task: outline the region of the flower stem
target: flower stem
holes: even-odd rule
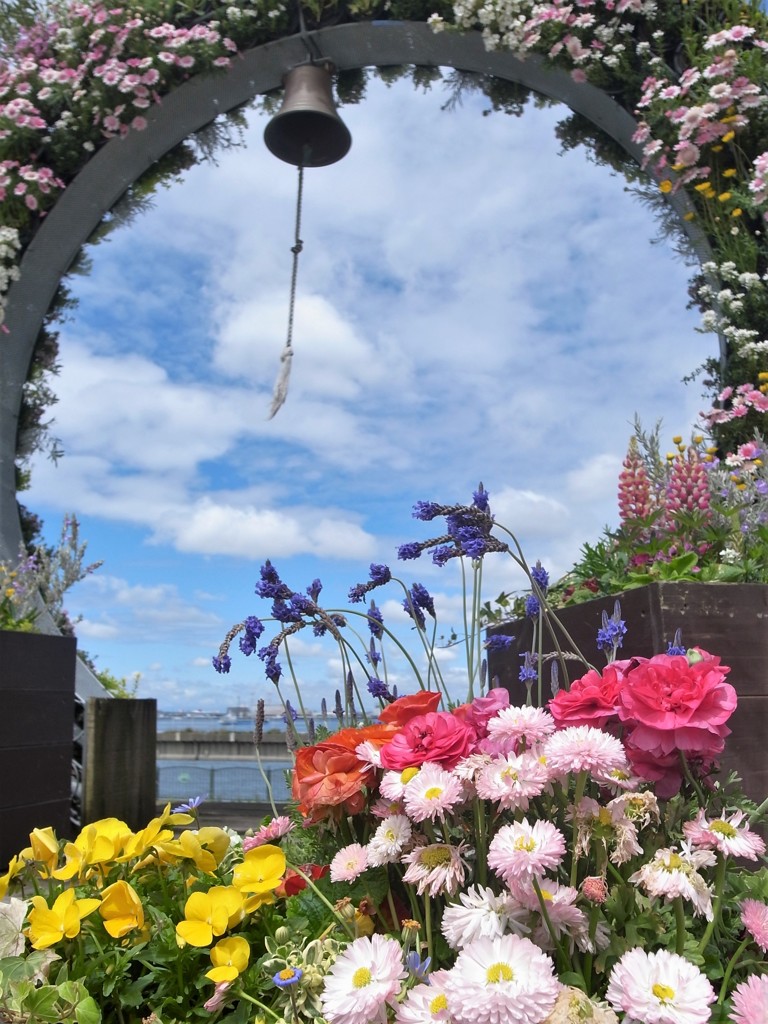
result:
[[[735,952],[728,964],[725,971],[717,1002],[721,1006],[728,993],[729,982],[734,968],[750,941],[751,937],[748,933]]]
[[[279,1024],[285,1024],[284,1018],[275,1013],[272,1009],[242,990],[237,990],[235,993],[238,998],[244,999],[269,1014]]]
[[[698,953],[703,954],[707,946],[720,917],[720,913],[722,900],[722,893],[724,885],[726,873],[726,857],[719,852],[715,878],[715,889],[713,901],[713,915],[711,921],[709,921],[698,947]]]
[[[676,953],[683,956],[685,945],[685,941],[687,933],[685,919],[685,911],[682,896],[679,895],[674,898],[674,904],[676,931]]]

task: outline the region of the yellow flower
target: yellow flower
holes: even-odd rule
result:
[[[694,186],[696,191],[703,193],[711,189],[712,187],[709,181],[704,181]]]
[[[687,221],[692,221],[695,217],[695,213],[691,211],[684,213],[683,219]]]
[[[726,202],[730,200],[732,196],[731,192],[726,191],[718,195],[718,200],[721,202]]]
[[[738,208],[733,208],[735,209],[731,211],[731,216],[734,217],[741,217],[743,212],[742,209],[737,207]]]
[[[58,862],[59,852],[59,844],[52,827],[41,829],[34,829],[30,834],[30,846],[22,851],[19,856],[23,860],[33,860],[38,867],[39,874],[44,878],[51,878]]]
[[[126,823],[116,818],[105,818],[92,823],[84,827],[72,843],[67,843],[64,848],[65,865],[53,872],[53,877],[62,880],[67,880],[76,876],[86,878],[95,873],[98,866],[107,864],[117,859],[132,832]]]
[[[185,919],[176,925],[177,940],[198,947],[209,946],[215,935],[221,935],[229,928],[237,924],[244,917],[244,899],[239,890],[233,886],[214,886],[207,892],[198,891],[191,894],[185,903]]]
[[[267,844],[250,850],[246,853],[242,862],[235,867],[233,875],[233,885],[239,890],[244,893],[262,894],[272,892],[279,886],[286,869],[286,863],[283,851],[274,845]]]
[[[241,936],[233,936],[221,940],[211,949],[210,956],[214,966],[205,976],[215,983],[230,982],[234,980],[245,970],[248,965],[250,954],[250,946],[247,940]]]
[[[30,897],[33,908],[29,914],[29,925],[27,934],[34,949],[43,949],[48,948],[65,938],[74,938],[79,932],[82,918],[94,911],[99,905],[100,899],[77,899],[74,889],[67,889],[55,899],[53,906],[49,908],[43,896]]]
[[[758,374],[758,380],[763,381],[767,381],[768,383],[768,371],[760,371]]]
[[[734,168],[728,168],[722,172],[722,176],[728,178],[733,177],[737,174],[737,170]]]
[[[104,921],[107,932],[114,938],[120,938],[135,929],[141,929],[144,925],[144,912],[142,903],[138,895],[131,885],[123,880],[119,880],[103,890],[99,913]]]
[[[682,441],[682,436],[680,435],[676,435],[672,437],[672,441],[675,445],[679,445]]]
[[[659,184],[659,188],[662,193],[667,194],[671,192],[673,187],[672,181],[668,179],[663,179]]]
[[[722,136],[722,140],[725,144],[731,141],[735,138],[735,132],[732,130]]]
[[[713,145],[712,147],[712,151],[715,152],[720,152],[725,148],[721,145]]]
[[[7,872],[0,877],[0,901],[4,898],[8,890],[11,880],[25,868],[25,861],[19,856],[15,856],[11,858]]]
[[[189,859],[193,861],[198,869],[207,873],[214,872],[229,848],[230,844],[230,837],[223,829],[215,827],[204,827],[195,832],[186,830],[175,840],[160,843],[159,848],[162,854],[178,859]]]

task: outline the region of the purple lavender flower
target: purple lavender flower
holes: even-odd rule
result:
[[[404,609],[417,625],[419,629],[424,630],[426,625],[424,613],[418,605],[414,602],[412,597],[409,591],[409,597],[405,598],[402,603]]]
[[[482,483],[479,483],[477,491],[473,492],[473,505],[481,511],[486,513],[490,513],[489,502],[489,492],[485,490]]]
[[[436,617],[435,612],[434,602],[426,587],[419,583],[415,583],[411,588],[410,595],[413,602],[417,607],[427,612],[433,619]]]
[[[375,698],[380,698],[388,701],[392,699],[386,684],[378,678],[370,675],[367,685],[367,688],[370,694]]]
[[[602,627],[598,630],[597,639],[597,646],[599,650],[610,650],[614,652],[622,646],[623,638],[626,634],[627,630],[625,622],[621,618],[620,604],[616,600],[613,615],[609,618],[605,611],[602,616]]]
[[[410,542],[402,545],[398,548],[398,558],[401,560],[413,560],[419,558],[423,550],[423,544],[416,542]]]
[[[549,586],[549,573],[542,567],[541,563],[538,559],[531,571],[531,576],[542,591],[545,594]]]
[[[231,668],[231,660],[229,655],[225,654],[220,656],[214,656],[212,659],[213,668],[220,674],[228,674]]]
[[[257,616],[250,616],[245,620],[243,636],[240,638],[239,645],[240,649],[244,655],[249,656],[255,652],[257,643],[264,630],[264,625]]]
[[[286,599],[290,598],[291,594],[290,588],[282,582],[276,570],[268,559],[260,569],[260,581],[256,584],[255,591],[258,596],[267,599]]]
[[[320,579],[316,578],[305,590],[313,602],[316,604],[323,585]]]
[[[291,722],[296,722],[299,716],[297,711],[291,704],[290,700],[286,700],[285,705],[285,712],[282,717],[282,721],[287,724],[289,719],[289,717]]]
[[[529,652],[525,652],[525,654],[520,656],[524,659],[519,672],[519,680],[527,684],[537,679],[538,672],[536,668],[537,656]]]
[[[368,624],[370,632],[374,638],[379,639],[383,638],[383,614],[373,600],[370,603],[368,613]]]
[[[277,661],[278,649],[273,643],[258,650],[258,658],[264,662],[266,675],[273,683],[277,684],[282,674],[281,664]]]
[[[459,553],[455,548],[449,545],[441,545],[434,548],[432,554],[432,560],[435,565],[442,566],[446,564],[451,558],[456,557]]]
[[[414,518],[424,521],[430,521],[437,517],[441,514],[443,507],[437,503],[428,501],[417,501],[413,507],[412,514]]]
[[[301,613],[296,610],[293,606],[286,603],[282,598],[278,598],[272,603],[271,614],[275,619],[284,624],[292,623],[301,621]]]
[[[526,597],[525,604],[525,615],[531,618],[535,618],[539,615],[541,608],[539,600],[536,596],[531,594]]]
[[[378,586],[388,583],[391,579],[391,571],[387,565],[371,563],[369,571],[371,581]]]
[[[497,634],[487,638],[484,644],[484,648],[489,651],[500,651],[508,649],[514,643],[515,637],[510,635],[505,635]]]
[[[675,632],[673,639],[668,644],[666,653],[673,656],[677,655],[681,655],[685,656],[687,653],[687,648],[682,643],[682,634],[680,629],[678,628]]]

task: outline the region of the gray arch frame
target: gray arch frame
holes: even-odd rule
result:
[[[15,445],[22,394],[39,329],[63,277],[80,250],[105,215],[131,184],[165,153],[220,114],[280,86],[285,71],[307,59],[307,43],[342,70],[402,64],[448,67],[490,75],[515,82],[562,102],[585,117],[620,144],[638,165],[641,160],[641,148],[631,140],[637,124],[633,117],[605,93],[587,83],[576,83],[567,72],[547,66],[541,58],[529,57],[523,62],[507,52],[486,50],[480,33],[435,32],[425,23],[375,21],[340,25],[278,40],[249,50],[226,74],[196,76],[166,96],[161,104],[149,109],[147,130],[111,140],[93,156],[57,201],[24,253],[19,280],[9,289],[6,322],[10,335],[0,345],[0,558],[15,559],[21,539],[15,487]],[[681,217],[692,208],[683,190],[668,197],[701,262],[711,257],[707,240],[695,226]],[[43,613],[38,623],[44,630],[55,631],[52,620]]]

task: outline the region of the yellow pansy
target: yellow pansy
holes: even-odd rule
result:
[[[205,976],[217,984],[234,981],[248,966],[250,955],[250,946],[247,940],[241,936],[233,936],[221,940],[212,947],[210,955],[213,967]]]
[[[143,906],[138,895],[131,885],[123,880],[119,880],[103,890],[99,913],[104,921],[105,929],[114,938],[121,938],[129,932],[143,927],[145,918]]]
[[[29,834],[30,846],[22,851],[19,856],[23,860],[33,860],[42,878],[50,878],[58,863],[59,851],[59,845],[58,840],[52,828],[48,827],[43,829],[35,829]]]
[[[261,894],[272,892],[279,886],[286,869],[286,863],[283,851],[274,845],[267,844],[247,851],[242,862],[235,867],[233,875],[233,885],[242,892],[246,893]]]
[[[67,880],[77,876],[83,878],[93,874],[96,867],[115,861],[121,853],[125,844],[133,834],[125,822],[116,818],[105,818],[92,823],[83,828],[73,843],[67,843],[64,849],[65,865],[53,872],[53,877],[62,880]]]
[[[195,832],[186,830],[175,840],[164,842],[158,845],[162,855],[178,859],[189,859],[193,861],[198,869],[207,873],[214,872],[229,848],[230,844],[230,838],[224,830],[216,827],[204,827]]]
[[[25,861],[19,856],[13,856],[9,863],[8,869],[0,878],[0,900],[4,899],[7,893],[11,880],[25,868]]]
[[[177,939],[192,946],[201,947],[210,945],[214,936],[221,935],[230,927],[234,927],[243,917],[245,912],[243,895],[233,886],[215,886],[206,892],[199,891],[192,893],[185,903],[185,919],[177,924],[176,929]]]
[[[659,184],[659,188],[662,193],[667,194],[671,192],[673,187],[672,181],[668,179],[662,179]]]
[[[27,934],[33,948],[38,949],[48,948],[65,938],[73,938],[79,933],[81,920],[96,909],[100,903],[100,899],[77,899],[74,889],[67,889],[55,899],[53,906],[49,908],[43,896],[31,896],[32,909],[29,914],[29,925]]]

